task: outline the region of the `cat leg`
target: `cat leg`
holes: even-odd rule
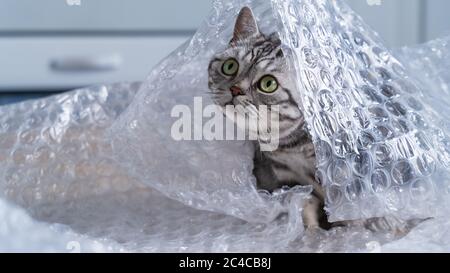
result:
[[[363,227],[375,233],[391,233],[394,235],[399,237],[407,235],[413,228],[425,221],[426,221],[432,218],[424,219],[416,219],[404,221],[394,216],[387,216],[385,217],[373,218],[361,220],[344,221],[333,223],[331,227],[340,227],[344,226],[351,227]]]
[[[387,216],[385,217],[368,219],[364,221],[364,227],[373,232],[388,232],[392,233],[396,236],[402,236],[406,235],[414,228],[425,221],[426,221],[432,218],[422,219],[402,220],[394,216]]]
[[[312,195],[305,203],[303,207],[302,216],[304,225],[306,229],[316,229],[320,228],[320,215],[321,203],[320,199],[313,195]]]

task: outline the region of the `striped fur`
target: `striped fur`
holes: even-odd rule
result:
[[[264,190],[271,191],[287,186],[304,185],[309,185],[313,186],[316,203],[323,204],[324,196],[322,187],[315,179],[315,153],[313,144],[309,135],[305,129],[304,117],[299,105],[299,96],[292,90],[296,90],[295,74],[288,65],[289,53],[287,49],[282,48],[282,44],[277,34],[265,35],[259,31],[253,18],[242,18],[242,16],[253,16],[247,11],[241,11],[236,24],[234,35],[228,48],[214,56],[209,65],[209,85],[213,98],[217,104],[223,107],[231,105],[257,108],[261,105],[271,106],[276,105],[280,106],[279,121],[279,148],[272,152],[262,152],[256,142],[255,166],[254,173],[257,179],[259,188]],[[258,90],[257,82],[265,75],[272,75],[278,80],[279,88],[274,93],[268,94]],[[228,76],[222,72],[222,65],[231,57],[239,62],[239,69],[236,75]],[[235,85],[243,90],[243,94],[234,97],[229,89]],[[245,33],[240,32],[241,27],[246,29]],[[313,219],[313,226],[319,220]],[[246,26],[239,26],[243,21]]]

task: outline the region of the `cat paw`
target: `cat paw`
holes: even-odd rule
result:
[[[342,221],[331,223],[331,228],[346,227],[363,227],[365,222],[362,220],[352,220],[348,221]]]
[[[392,216],[388,216],[386,217],[378,218],[374,218],[368,219],[364,221],[364,227],[369,230],[375,233],[383,232],[386,233],[386,232],[391,233],[395,236],[405,236],[410,232],[411,228],[407,221],[404,221]]]

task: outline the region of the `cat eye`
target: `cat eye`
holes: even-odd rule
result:
[[[239,63],[234,58],[230,58],[223,63],[222,69],[222,73],[228,76],[231,76],[236,75],[239,69]]]
[[[271,93],[275,92],[278,88],[278,83],[277,79],[273,76],[269,75],[266,75],[261,78],[258,83],[258,89],[263,92],[266,93]]]

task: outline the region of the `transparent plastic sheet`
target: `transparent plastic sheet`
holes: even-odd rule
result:
[[[442,174],[449,165],[448,146],[441,140],[448,134],[440,126],[438,113],[418,99],[424,96],[420,83],[406,72],[402,65],[383,45],[377,35],[341,1],[321,1],[294,0],[290,1],[259,1],[215,2],[215,12],[199,30],[189,43],[164,60],[147,79],[137,98],[115,124],[111,135],[115,142],[119,156],[132,174],[145,181],[167,195],[198,208],[224,212],[246,219],[269,220],[281,210],[259,197],[252,184],[251,165],[242,166],[244,152],[250,158],[252,153],[236,143],[217,144],[204,141],[174,141],[169,134],[174,120],[168,119],[174,106],[184,104],[193,109],[193,96],[202,97],[205,105],[213,103],[208,93],[206,68],[213,55],[226,47],[230,39],[236,16],[242,6],[247,5],[253,9],[263,33],[277,32],[285,43],[295,54],[292,65],[296,67],[299,94],[308,127],[315,143],[317,160],[317,175],[327,191],[326,206],[330,221],[349,220],[382,216],[393,214],[401,218],[416,218],[432,216],[437,205],[448,192],[448,179]],[[260,214],[251,210],[259,206]],[[153,143],[162,143],[156,149]],[[249,207],[245,200],[254,205]],[[223,195],[225,188],[228,196]]]
[[[419,98],[424,101],[429,105],[432,105],[434,112],[438,113],[437,119],[440,126],[447,134],[450,130],[449,120],[450,112],[449,106],[450,104],[450,89],[449,85],[450,81],[450,37],[444,37],[429,42],[425,44],[401,48],[394,51],[395,55],[404,65],[406,70],[422,85],[425,94]]]
[[[254,152],[252,143],[243,141],[218,141],[196,140],[178,141],[173,138],[171,130],[177,118],[171,117],[172,110],[179,105],[185,105],[194,112],[194,98],[201,98],[203,106],[214,105],[208,89],[208,81],[207,68],[212,57],[219,50],[227,45],[230,39],[237,13],[244,3],[215,1],[213,14],[200,28],[192,39],[164,60],[152,72],[146,80],[133,102],[113,125],[110,135],[118,160],[131,175],[169,197],[180,201],[195,208],[229,214],[250,222],[263,223],[271,222],[283,212],[287,212],[290,205],[290,199],[305,196],[311,189],[301,187],[285,192],[281,191],[272,196],[257,191],[255,178],[252,173]],[[275,18],[269,1],[255,1],[245,3],[254,6],[255,12],[266,15],[263,26],[273,29]],[[191,129],[200,128],[201,132],[206,119],[192,119]],[[301,210],[291,216],[295,223],[301,222]]]
[[[82,251],[87,252],[119,252],[123,251],[123,247],[115,242],[107,239],[96,239],[74,232],[66,226],[57,224],[40,223],[33,219],[23,210],[0,199],[0,217],[2,220],[0,224],[0,252],[68,252],[77,253]]]
[[[399,61],[383,45],[379,37],[343,1],[275,1],[281,16],[285,32],[284,40],[297,52],[296,64],[304,112],[315,143],[318,168],[317,178],[321,180],[326,190],[326,208],[330,221],[367,218],[394,215],[400,218],[424,218],[435,215],[440,204],[448,199],[449,179],[448,127],[441,128],[442,119],[447,119],[445,113],[449,113],[449,104],[444,103],[444,111],[439,113],[422,98],[427,95],[429,87],[420,84],[415,75],[410,75]]]
[[[6,204],[0,204],[0,211],[6,215],[0,229],[0,251],[72,251],[186,251],[190,252],[205,251],[287,251],[290,242],[302,234],[303,226],[297,217],[278,217],[281,211],[300,216],[302,199],[310,190],[300,188],[296,191],[280,192],[274,196],[258,196],[260,202],[280,204],[272,208],[275,220],[263,219],[260,223],[242,220],[222,213],[207,212],[192,208],[164,196],[152,187],[129,175],[127,170],[117,163],[106,131],[130,104],[142,83],[122,83],[77,90],[43,99],[0,107],[1,134],[0,145],[0,190],[2,197],[25,208],[34,218],[45,222],[63,224],[47,228],[42,224],[34,223],[21,211]],[[252,161],[236,151],[234,155],[250,165]],[[29,240],[24,234],[36,231],[36,241]]]
[[[255,181],[252,175],[252,146],[244,142],[217,142],[197,141],[177,143],[170,138],[170,128],[173,122],[169,110],[176,104],[192,104],[194,95],[201,95],[205,104],[211,101],[207,94],[206,71],[209,57],[228,42],[237,13],[243,5],[250,5],[259,19],[263,31],[277,30],[288,44],[291,40],[286,25],[286,10],[295,15],[300,11],[290,7],[280,8],[279,4],[294,3],[306,14],[314,14],[315,8],[325,6],[326,13],[314,17],[315,25],[303,24],[312,30],[318,21],[333,22],[336,32],[343,36],[346,32],[334,25],[332,18],[353,14],[340,2],[302,1],[244,1],[228,2],[216,1],[211,16],[199,30],[194,38],[162,62],[142,85],[140,83],[93,87],[49,98],[0,108],[1,130],[0,151],[2,195],[27,209],[33,217],[42,221],[65,224],[77,233],[96,238],[105,238],[118,243],[123,249],[116,248],[115,243],[101,241],[105,248],[93,247],[81,239],[83,251],[373,251],[384,250],[376,245],[392,241],[394,237],[384,234],[373,234],[362,228],[346,228],[302,236],[301,205],[310,190],[305,188],[277,192],[274,196],[258,193],[254,186]],[[429,100],[427,92],[442,92],[423,79],[418,71],[426,67],[428,73],[442,80],[439,88],[445,91],[447,59],[436,53],[435,48],[440,48],[443,55],[447,54],[445,41],[436,41],[429,45],[399,51],[400,60],[407,60],[409,54],[418,58],[414,64],[409,62],[403,80],[407,83],[413,82],[425,95],[415,97],[428,106],[423,112],[432,122],[428,124],[441,130],[437,136],[445,140],[446,129],[444,121],[448,110],[444,101]],[[406,249],[409,242],[414,242],[418,250],[425,245],[426,249],[446,251],[445,244],[448,240],[445,231],[450,225],[444,219],[436,219],[420,227],[401,241],[387,244],[388,251]],[[407,217],[420,214],[421,209],[447,207],[444,199],[435,203],[421,200],[415,208],[393,207]],[[336,219],[357,217],[351,210],[358,202],[343,202],[341,207],[329,206],[329,211]],[[433,145],[433,154],[442,156],[436,163],[445,164],[445,141]],[[340,27],[360,26],[360,19],[351,17],[338,22],[350,22]],[[446,174],[443,170],[433,175],[443,179],[435,188],[445,190]],[[378,206],[372,205],[363,215],[371,214]],[[341,48],[337,46],[330,54],[334,59]],[[371,37],[370,31],[364,26],[360,33]],[[11,215],[23,214],[6,206]],[[320,99],[314,97],[315,109],[320,106]],[[318,155],[326,144],[317,145]],[[437,225],[443,228],[437,234],[433,228]],[[304,62],[302,55],[298,54],[298,64]],[[42,240],[42,246],[56,245]],[[343,108],[335,108],[334,114],[338,115]],[[301,95],[310,94],[305,86]],[[3,239],[0,248],[8,249]],[[356,50],[346,53],[353,58]],[[433,110],[440,109],[441,119]],[[377,48],[364,45],[365,50]],[[318,53],[324,47],[317,45]],[[350,96],[349,101],[354,105],[355,101]],[[310,131],[315,134],[313,122]],[[383,199],[382,191],[377,197]],[[434,109],[435,103],[442,105]]]

